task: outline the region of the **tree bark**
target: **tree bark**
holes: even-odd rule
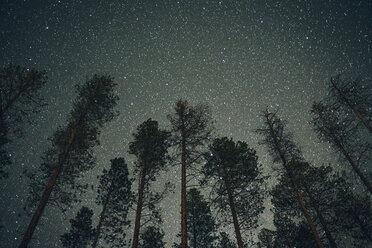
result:
[[[328,123],[327,122],[324,118],[320,111],[315,112],[317,113],[325,128],[326,128],[335,144],[338,147],[354,170],[360,178],[371,194],[372,194],[372,187],[368,181],[364,176],[350,156],[341,143],[336,136],[331,130]]]
[[[266,121],[269,127],[271,135],[273,139],[276,148],[283,163],[283,165],[288,174],[289,177],[294,190],[296,194],[302,210],[313,234],[316,242],[319,248],[324,248],[324,246],[322,242],[314,224],[308,211],[298,187],[298,186],[295,181],[290,170],[289,170],[287,162],[283,152],[278,141],[278,138],[275,133],[271,122],[268,117],[268,113],[265,113]]]
[[[182,169],[181,188],[181,233],[182,237],[181,238],[181,242],[182,248],[187,248],[187,225],[186,204],[186,143],[185,130],[184,115],[184,111],[183,111],[179,114],[181,114],[181,131],[182,147],[181,162],[182,166],[181,171]]]
[[[232,215],[233,219],[234,227],[237,241],[238,245],[239,248],[243,248],[243,243],[240,231],[239,223],[238,220],[232,191],[229,177],[228,173],[224,165],[223,164],[224,179],[228,194],[229,205],[230,205]]]
[[[58,177],[60,173],[62,167],[65,162],[66,159],[69,152],[70,148],[74,141],[76,133],[76,129],[73,129],[70,136],[69,141],[66,146],[64,152],[59,156],[59,160],[55,168],[53,169],[52,174],[44,191],[38,206],[34,213],[34,214],[24,235],[21,243],[19,247],[20,248],[26,248],[28,245],[32,237],[34,231],[37,225],[43,211],[49,199],[51,193]]]
[[[337,91],[341,97],[343,99],[350,109],[354,110],[353,111],[356,115],[362,122],[368,130],[372,133],[372,128],[369,124],[368,122],[362,115],[359,111],[359,110],[354,107],[350,102],[349,100],[342,92],[333,81],[332,79],[331,81],[332,85]]]
[[[107,194],[107,196],[104,203],[103,208],[100,214],[99,222],[97,226],[96,231],[93,242],[92,247],[93,248],[95,248],[97,245],[99,237],[102,224],[105,217],[105,214],[109,200],[110,200],[113,189],[112,186],[111,186]]]
[[[140,224],[142,208],[143,206],[143,195],[146,177],[146,165],[142,165],[141,173],[140,178],[139,186],[138,191],[138,197],[136,215],[135,224],[133,238],[132,248],[136,248],[138,247],[139,239]]]

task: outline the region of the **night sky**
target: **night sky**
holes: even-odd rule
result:
[[[265,147],[258,145],[261,138],[253,131],[263,125],[259,112],[267,106],[272,110],[280,108],[279,115],[288,121],[288,127],[294,134],[294,139],[302,149],[305,158],[314,164],[328,163],[334,161],[334,154],[327,144],[319,142],[309,123],[311,117],[309,111],[312,102],[326,96],[325,86],[330,77],[340,73],[345,77],[358,77],[370,80],[372,75],[372,1],[289,1],[183,1],[179,0],[149,1],[78,1],[74,0],[18,1],[5,0],[0,2],[0,63],[3,67],[10,62],[47,71],[48,82],[41,92],[49,105],[36,117],[34,126],[26,125],[24,139],[14,139],[9,148],[13,161],[9,179],[1,181],[0,220],[5,227],[0,230],[0,247],[14,247],[18,245],[30,219],[22,211],[27,193],[27,180],[21,175],[25,167],[39,167],[41,154],[51,145],[48,139],[59,125],[64,125],[75,95],[74,85],[83,82],[96,73],[108,73],[114,77],[120,99],[116,108],[121,113],[116,119],[104,127],[100,137],[101,145],[96,148],[97,166],[85,176],[93,185],[96,181],[96,175],[109,166],[109,160],[122,155],[133,166],[134,157],[127,153],[128,145],[137,126],[150,117],[160,122],[161,128],[169,128],[168,114],[172,113],[175,102],[180,98],[185,98],[192,104],[205,103],[210,105],[216,124],[216,136],[226,136],[245,141],[258,152],[259,160],[266,176],[274,166]],[[175,194],[169,195],[162,205],[164,223],[162,227],[166,234],[167,248],[175,241],[180,228],[180,169],[173,167],[157,180],[156,188],[169,179],[176,184]],[[68,219],[75,215],[79,205],[64,216],[54,209],[47,206],[43,220],[34,234],[33,247],[61,247],[58,237],[69,226]],[[82,195],[85,205],[100,211],[94,202],[94,191]],[[260,220],[260,227],[271,227],[271,215],[268,208]],[[132,236],[132,229],[127,235]]]

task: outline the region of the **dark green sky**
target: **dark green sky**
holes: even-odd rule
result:
[[[108,73],[115,77],[120,100],[117,108],[121,115],[102,130],[101,146],[97,148],[97,167],[88,177],[93,179],[105,167],[109,166],[109,160],[117,156],[124,156],[129,162],[134,159],[126,154],[132,133],[138,125],[150,117],[159,121],[163,127],[170,126],[165,116],[170,113],[176,100],[181,97],[187,99],[193,104],[200,102],[210,104],[216,122],[217,136],[230,136],[237,140],[245,141],[258,151],[259,158],[267,173],[273,166],[265,148],[257,144],[260,139],[253,131],[261,125],[259,111],[267,106],[272,109],[280,107],[280,115],[288,121],[288,126],[295,135],[295,141],[303,148],[304,156],[313,163],[329,162],[331,153],[327,145],[319,143],[309,124],[310,118],[309,111],[312,101],[319,99],[326,94],[325,84],[330,77],[340,73],[346,77],[353,76],[371,79],[372,11],[371,1],[180,1],[62,1],[12,1],[8,0],[0,2],[0,65],[5,65],[10,62],[47,71],[49,79],[43,92],[49,105],[35,120],[36,125],[26,126],[25,139],[12,142],[10,147],[14,163],[9,180],[1,182],[0,219],[5,228],[0,229],[1,247],[12,247],[16,245],[26,226],[29,217],[19,216],[27,189],[19,175],[24,167],[39,166],[41,153],[49,146],[48,138],[59,124],[64,124],[74,98],[73,87],[95,73]],[[168,197],[175,200],[174,207],[164,203],[164,228],[168,243],[175,241],[174,237],[180,227],[178,201],[180,197],[177,179],[180,175],[178,168],[172,168],[168,174],[177,185],[175,194]],[[44,224],[35,232],[36,242],[60,245],[56,238],[69,223],[65,222],[54,225],[55,219],[51,219],[51,211],[47,209]],[[87,204],[94,208],[93,195],[88,193],[82,197],[87,199]],[[262,226],[270,225],[270,216],[267,212],[262,218]]]

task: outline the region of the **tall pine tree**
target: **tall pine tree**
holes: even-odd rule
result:
[[[155,180],[158,173],[165,167],[167,159],[167,150],[169,146],[168,139],[170,134],[166,131],[160,130],[158,126],[158,122],[150,119],[148,119],[137,128],[137,133],[133,134],[134,138],[134,141],[130,143],[129,149],[129,153],[134,155],[137,157],[136,170],[139,174],[138,195],[134,231],[132,245],[133,248],[137,248],[138,247],[141,222],[141,216],[145,198],[151,198],[154,196],[144,194],[146,193],[150,193],[149,188],[150,182]],[[154,204],[154,199],[148,202],[148,206],[150,211],[155,209]],[[159,202],[159,196],[155,197]]]
[[[308,207],[305,203],[300,189],[298,184],[295,180],[294,176],[291,169],[289,167],[289,163],[292,161],[302,161],[301,153],[292,140],[291,134],[285,131],[284,132],[285,123],[283,120],[276,116],[276,113],[271,113],[266,109],[262,114],[264,121],[264,128],[256,130],[264,136],[263,144],[267,145],[271,154],[273,158],[274,162],[279,162],[283,165],[284,171],[285,176],[290,180],[290,184],[296,195],[298,201],[301,207],[301,209],[312,232],[317,244],[319,248],[324,248],[324,245],[320,237],[317,229],[311,216],[309,212]]]
[[[129,177],[128,169],[126,164],[124,158],[116,158],[111,160],[111,168],[108,170],[104,169],[102,174],[99,178],[100,184],[98,188],[97,204],[102,206],[97,227],[92,246],[93,248],[97,246],[100,236],[112,247],[122,247],[126,245],[124,227],[128,226],[130,222],[127,220],[127,216],[132,200],[131,186],[132,182]]]
[[[213,185],[212,189],[214,206],[228,216],[226,213],[230,212],[231,218],[226,218],[230,224],[231,220],[235,230],[235,234],[239,248],[243,248],[243,242],[241,234],[242,228],[247,229],[254,229],[257,225],[258,217],[263,209],[263,200],[264,196],[259,190],[262,180],[259,176],[259,167],[256,152],[252,149],[244,142],[239,141],[235,143],[232,139],[225,137],[215,139],[210,147],[209,153],[205,155],[206,162],[203,168],[203,172],[205,180],[210,181]]]
[[[185,100],[181,99],[177,101],[174,114],[168,116],[172,126],[172,138],[174,146],[180,151],[181,161],[181,242],[182,248],[187,248],[187,225],[186,202],[186,168],[197,161],[201,157],[200,148],[206,144],[210,138],[213,127],[209,107],[205,105],[200,105],[192,106]]]
[[[60,205],[69,205],[78,200],[77,192],[86,188],[86,187],[79,185],[76,179],[84,172],[92,168],[94,164],[93,147],[99,143],[98,138],[99,130],[104,124],[112,119],[115,115],[112,109],[116,104],[118,98],[114,93],[114,84],[112,78],[106,75],[100,76],[94,74],[93,78],[81,86],[77,86],[78,97],[74,102],[72,110],[66,127],[59,127],[52,138],[52,147],[45,153],[42,164],[38,173],[31,174],[31,203],[38,203],[32,218],[26,231],[19,247],[27,247],[46,205],[50,202]]]

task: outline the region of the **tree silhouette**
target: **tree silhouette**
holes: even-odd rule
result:
[[[263,180],[259,176],[259,167],[256,152],[252,149],[244,142],[239,141],[235,143],[232,139],[226,137],[215,139],[211,145],[209,153],[205,155],[206,162],[203,167],[204,179],[213,183],[212,191],[214,195],[212,201],[217,209],[225,213],[230,211],[232,217],[237,243],[239,248],[243,248],[243,241],[241,235],[241,228],[251,229],[256,227],[258,218],[263,209],[263,194],[260,194],[259,187]]]
[[[80,248],[85,247],[89,244],[93,237],[95,232],[94,228],[92,226],[92,219],[93,211],[86,207],[82,207],[77,214],[75,219],[70,219],[71,227],[69,232],[61,235],[61,240],[63,247],[74,248]]]
[[[111,168],[108,170],[104,169],[103,174],[99,177],[100,183],[98,189],[97,204],[101,205],[102,207],[92,246],[93,248],[97,246],[99,238],[102,234],[104,240],[112,247],[122,247],[126,245],[125,240],[125,233],[122,226],[128,226],[130,222],[127,219],[128,210],[131,204],[132,198],[131,185],[132,183],[129,177],[128,169],[126,164],[124,158],[116,158],[111,160]]]
[[[134,141],[130,143],[129,149],[129,153],[135,155],[137,158],[136,168],[139,173],[139,177],[138,196],[136,214],[135,223],[132,246],[134,248],[138,247],[140,229],[141,225],[141,215],[145,197],[144,193],[148,192],[149,182],[155,180],[159,171],[165,167],[167,158],[167,150],[169,146],[168,140],[169,136],[169,132],[158,129],[158,122],[148,119],[137,128],[137,133],[133,134],[134,138]],[[149,210],[155,210],[154,201],[160,201],[160,195],[154,196],[149,195],[148,197],[153,198],[148,203]]]
[[[99,130],[104,124],[112,119],[115,114],[112,110],[115,105],[118,98],[114,93],[113,87],[115,86],[110,76],[102,76],[94,75],[92,79],[87,81],[83,86],[77,86],[78,96],[73,105],[73,109],[70,115],[67,126],[58,128],[52,139],[52,147],[45,153],[42,165],[38,173],[30,174],[31,184],[31,204],[39,202],[19,247],[27,247],[44,209],[47,204],[51,201],[61,206],[66,205],[71,205],[74,201],[78,201],[78,197],[77,192],[85,189],[84,185],[79,185],[76,179],[84,172],[94,167],[93,147],[99,143],[98,138]],[[43,192],[41,196],[39,194]]]
[[[217,238],[214,234],[217,227],[212,216],[209,204],[203,199],[203,197],[199,191],[193,188],[187,192],[187,205],[186,203],[187,213],[188,235],[189,247],[195,248],[200,247],[206,247],[204,248],[213,247],[214,242]]]
[[[351,110],[355,115],[369,131],[372,134],[372,127],[370,123],[372,117],[372,113],[370,109],[372,98],[371,90],[372,90],[370,82],[364,82],[358,79],[354,80],[342,80],[340,75],[330,79],[329,86],[329,93],[330,99],[327,99],[335,110],[345,107]]]
[[[164,234],[161,230],[156,227],[152,226],[150,226],[145,228],[144,232],[141,233],[140,238],[140,247],[143,248],[164,248],[166,243],[163,240]]]
[[[331,143],[335,149],[341,153],[361,180],[371,194],[372,194],[372,187],[370,183],[360,169],[358,164],[357,164],[356,160],[360,160],[360,156],[357,155],[354,160],[353,156],[356,147],[359,151],[361,150],[365,151],[370,149],[366,143],[365,147],[367,150],[364,150],[360,145],[361,140],[349,135],[349,125],[344,125],[340,123],[336,114],[332,109],[321,103],[314,103],[311,111],[314,115],[312,122],[313,122],[315,131],[317,132],[320,139],[325,140]],[[356,140],[358,144],[355,144],[355,140]]]
[[[172,126],[172,139],[174,146],[179,149],[181,157],[181,242],[182,248],[187,248],[187,227],[186,204],[186,168],[197,161],[202,155],[199,150],[210,138],[211,133],[213,129],[212,125],[212,121],[209,108],[205,105],[190,106],[186,100],[181,99],[177,101],[174,114],[168,116]]]
[[[313,221],[310,215],[297,182],[295,180],[294,176],[292,172],[289,168],[289,161],[300,161],[302,160],[300,151],[293,142],[292,138],[290,133],[284,132],[285,122],[281,119],[276,116],[276,113],[271,113],[266,109],[262,114],[264,121],[264,128],[256,130],[265,137],[262,143],[268,146],[271,155],[272,155],[274,162],[281,162],[284,168],[286,177],[290,180],[291,185],[296,194],[299,203],[314,237],[319,248],[323,248],[324,245],[320,238],[319,234]]]
[[[6,177],[7,175],[3,168],[11,163],[8,153],[5,149],[5,145],[10,142],[9,132],[20,135],[22,132],[22,125],[26,122],[30,122],[33,114],[38,113],[45,104],[43,99],[40,95],[40,91],[46,82],[46,75],[44,71],[39,71],[33,68],[32,69],[24,68],[10,64],[8,66],[4,67],[0,70],[0,179]]]

